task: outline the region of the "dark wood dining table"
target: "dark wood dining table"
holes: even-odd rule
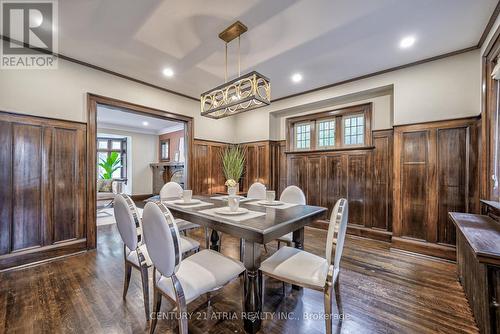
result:
[[[258,270],[261,263],[261,246],[293,231],[293,241],[296,248],[304,249],[304,227],[317,219],[323,218],[326,213],[327,209],[322,207],[305,205],[299,205],[282,209],[275,207],[266,207],[256,204],[256,200],[241,202],[240,206],[253,211],[264,212],[265,215],[237,222],[228,218],[206,214],[201,211],[217,207],[227,206],[227,201],[216,199],[206,196],[193,196],[193,198],[213,204],[209,206],[197,207],[182,206],[166,203],[174,198],[163,201],[171,211],[175,218],[180,218],[205,227],[212,230],[210,237],[210,248],[219,251],[220,233],[225,233],[240,239],[240,257],[246,269],[244,284],[244,315],[243,319],[245,332],[254,333],[260,330],[262,306],[261,293],[261,278]]]

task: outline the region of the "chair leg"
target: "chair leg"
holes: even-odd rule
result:
[[[260,272],[259,279],[260,279],[261,297],[262,310],[264,309],[264,305],[265,289],[265,280],[264,276],[262,272]]]
[[[142,265],[140,269],[141,273],[143,292],[143,296],[146,319],[147,320],[151,319],[150,318],[149,305],[149,285],[148,272],[148,268],[146,265]]]
[[[332,287],[330,286],[325,290],[324,295],[324,314],[325,318],[326,332],[327,334],[331,334],[332,332]]]
[[[343,318],[343,309],[341,297],[340,290],[339,278],[338,277],[334,284],[334,290],[338,311],[340,322],[342,322]]]
[[[264,244],[264,248],[266,255],[268,252],[268,250],[266,244]]]
[[[153,334],[154,331],[157,323],[158,314],[160,311],[162,299],[162,297],[161,293],[156,290],[156,288],[154,289],[153,304],[153,313],[154,315],[151,322],[149,334]]]
[[[205,235],[205,249],[210,249],[210,239],[209,234],[208,227],[204,227]]]
[[[281,243],[278,239],[277,244],[277,249],[280,249]]]
[[[129,286],[131,277],[132,265],[126,261],[124,263],[124,278],[123,293],[122,298],[125,299]]]

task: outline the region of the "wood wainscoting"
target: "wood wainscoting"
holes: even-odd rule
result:
[[[286,166],[287,174],[287,185],[295,185],[301,188],[306,195],[308,204],[323,206],[329,209],[328,218],[338,198],[346,197],[349,202],[349,233],[390,242],[392,222],[391,212],[392,200],[391,182],[392,150],[392,130],[384,130],[382,131],[373,131],[373,146],[351,149],[330,150],[309,152],[287,152]]]
[[[279,184],[280,172],[279,165],[280,161],[279,158],[281,146],[279,141],[258,141],[256,142],[244,143],[240,144],[244,149],[246,153],[246,164],[245,173],[242,179],[242,191],[246,192],[252,183],[258,182],[262,183],[269,189],[276,190],[279,196]]]
[[[192,190],[194,194],[204,194],[202,195],[213,194],[225,191],[225,179],[222,168],[222,164],[220,156],[223,150],[231,144],[226,143],[206,140],[195,139],[193,143],[193,184]]]
[[[86,235],[86,198],[87,194],[86,179],[86,124],[0,112],[0,159],[2,167],[0,169],[0,200],[0,270],[81,251],[87,248]]]
[[[246,158],[245,173],[240,182],[240,191],[246,192],[251,184],[255,182],[262,182],[267,188],[276,190],[279,196],[280,190],[286,182],[286,173],[281,169],[286,168],[286,163],[284,163],[284,159],[280,160],[280,156],[284,158],[284,149],[285,141],[259,141],[239,144],[245,150]],[[193,150],[194,171],[193,190],[194,194],[213,194],[226,191],[225,178],[222,169],[220,156],[223,150],[233,144],[207,140],[195,139]]]
[[[392,247],[429,255],[441,257],[454,260],[456,256],[455,246],[456,242],[455,228],[448,218],[448,211],[479,213],[478,133],[479,118],[468,118],[454,120],[402,126],[396,126],[394,134],[394,209]]]

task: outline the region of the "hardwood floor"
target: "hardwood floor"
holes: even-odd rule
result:
[[[0,333],[146,333],[149,328],[144,316],[139,272],[134,271],[126,301],[122,301],[123,267],[122,245],[115,225],[98,226],[98,250],[22,270],[0,273]],[[348,236],[341,265],[340,288],[345,319],[340,328],[338,320],[333,321],[338,333],[478,333],[462,288],[456,278],[456,267],[454,263],[435,260],[389,250],[388,244]],[[287,297],[282,296],[280,283],[271,279],[267,279],[264,312],[284,312],[274,315],[283,317],[287,314],[300,320],[271,320],[271,313],[264,314],[269,320],[263,320],[262,333],[323,333],[325,329],[324,320],[304,319],[304,314],[311,318],[323,314],[323,297],[321,293],[309,290],[297,291],[287,287]],[[241,295],[240,280],[235,280],[212,297],[212,306],[207,308],[206,298],[202,297],[188,305],[188,311],[195,312],[189,323],[190,333],[243,333],[241,320],[232,318],[241,314]],[[326,235],[326,231],[306,227],[305,240],[305,249],[323,256]],[[238,257],[238,241],[224,234],[222,252],[229,256]],[[176,321],[160,319],[155,333],[177,333]],[[172,306],[164,299],[161,311],[168,312]],[[201,240],[202,232],[198,231],[189,235]],[[275,252],[276,243],[268,245],[269,253]],[[198,319],[206,314],[209,320]],[[216,319],[223,317],[227,320]]]

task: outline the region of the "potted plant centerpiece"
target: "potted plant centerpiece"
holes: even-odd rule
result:
[[[223,171],[224,175],[226,179],[225,185],[227,186],[228,194],[235,196],[239,189],[239,181],[243,175],[245,162],[245,152],[240,146],[236,145],[227,148],[223,151],[221,155]]]

